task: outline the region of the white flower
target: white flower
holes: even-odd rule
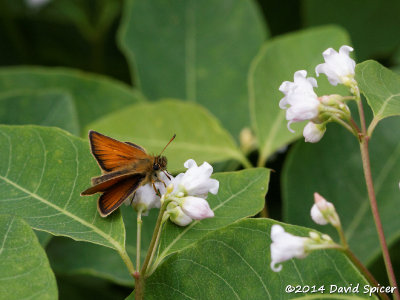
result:
[[[355,67],[355,61],[349,57],[349,53],[354,49],[348,46],[341,46],[338,53],[333,48],[329,48],[323,52],[325,63],[317,65],[315,71],[318,77],[320,73],[324,73],[327,77],[330,83],[335,86],[340,83],[346,85],[350,85],[354,81]]]
[[[322,225],[327,225],[325,224],[331,223],[334,227],[340,226],[340,220],[335,209],[334,205],[319,194],[318,193],[314,193],[314,199],[315,203],[312,208],[311,211],[311,217],[315,223]]]
[[[184,213],[191,218],[197,220],[214,217],[214,213],[211,209],[208,203],[205,199],[197,197],[190,196],[182,198],[181,207]]]
[[[127,198],[124,202],[127,205],[132,205],[136,211],[142,211],[143,215],[147,215],[149,210],[153,208],[160,208],[161,203],[160,202],[160,197],[155,191],[153,185],[149,183],[142,186],[138,188],[132,197]],[[154,184],[156,188],[160,193],[160,194],[164,194],[166,190],[165,185],[170,184],[170,179],[163,173],[161,172],[157,175],[160,181],[156,181]]]
[[[316,123],[309,121],[303,130],[303,135],[305,139],[306,142],[315,143],[316,143],[321,140],[326,130],[326,125],[324,124],[314,124]]]
[[[306,78],[307,73],[305,70],[301,70],[294,73],[294,82],[284,81],[278,89],[285,94],[285,97],[280,100],[279,106],[283,109],[287,109],[286,114],[286,118],[288,121],[288,128],[291,132],[295,132],[290,128],[290,124],[294,122],[298,122],[306,120],[310,120],[318,116],[320,103],[317,96],[312,88],[317,87],[317,82],[313,77]]]
[[[192,219],[184,213],[180,207],[172,203],[170,203],[167,207],[167,209],[166,213],[168,214],[171,221],[180,226],[186,226],[192,222]]]
[[[145,215],[150,209],[155,208],[159,208],[160,206],[160,197],[156,194],[152,185],[153,184],[147,184],[145,185],[140,187],[135,193],[133,199],[131,198],[125,200],[125,204],[129,205],[132,204],[132,206],[138,211],[142,211]]]
[[[219,183],[216,179],[211,179],[210,177],[213,171],[212,167],[209,163],[205,162],[200,166],[197,166],[196,162],[192,159],[188,159],[184,164],[184,166],[189,169],[184,173],[179,174],[172,182],[177,189],[182,192],[186,195],[195,196],[206,198],[208,193],[217,194],[219,187]]]
[[[271,251],[271,269],[276,272],[282,271],[282,265],[276,266],[276,264],[280,263],[293,258],[304,258],[307,254],[305,250],[306,243],[308,242],[309,238],[295,236],[291,234],[286,232],[282,226],[274,224],[271,229],[271,235],[272,243],[270,247]]]

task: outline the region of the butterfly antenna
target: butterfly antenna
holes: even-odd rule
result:
[[[160,153],[160,155],[161,155],[170,143],[175,139],[176,135],[175,133],[171,139]]]

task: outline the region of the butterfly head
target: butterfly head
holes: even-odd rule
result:
[[[161,171],[166,169],[167,165],[167,158],[164,156],[156,156],[153,165],[153,170],[156,171]]]

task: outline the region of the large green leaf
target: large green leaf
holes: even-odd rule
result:
[[[249,100],[252,122],[259,144],[260,155],[259,162],[259,166],[263,166],[268,157],[278,149],[282,147],[301,136],[301,126],[294,124],[293,127],[296,133],[289,132],[287,128],[287,122],[285,119],[285,111],[279,108],[279,101],[284,95],[278,90],[281,83],[286,80],[293,81],[293,75],[295,71],[303,69],[308,71],[308,75],[315,77],[314,72],[316,65],[323,62],[322,52],[329,47],[337,48],[344,44],[350,43],[346,32],[339,28],[335,27],[323,27],[321,28],[315,28],[286,35],[267,42],[265,44],[253,61],[250,70],[248,79],[249,93]],[[317,91],[318,95],[328,94],[333,89],[322,76],[318,81],[320,87]],[[333,93],[339,93],[337,87]]]
[[[318,192],[334,204],[338,212],[345,230],[345,234],[350,243],[350,247],[364,263],[369,263],[380,254],[380,248],[370,208],[365,184],[359,147],[357,140],[349,133],[337,125],[328,126],[326,134],[319,143],[313,144],[298,142],[290,153],[285,165],[283,175],[284,216],[287,222],[316,228],[325,231],[329,231],[329,226],[323,227],[314,224],[309,215],[313,200],[313,193]],[[400,220],[398,216],[398,210],[400,166],[400,131],[393,128],[400,128],[400,118],[389,118],[379,124],[370,142],[370,151],[372,172],[379,209],[387,240],[390,245],[400,238]]]
[[[217,120],[199,105],[175,100],[165,100],[154,103],[142,103],[131,106],[106,116],[88,125],[87,129],[93,129],[123,141],[131,141],[144,147],[152,153],[159,154],[175,132],[176,138],[166,150],[165,153],[169,160],[168,171],[173,172],[183,169],[183,163],[191,157],[200,163],[204,161],[215,162],[231,159],[235,159],[247,164],[246,159],[237,147],[230,134],[223,129]]]
[[[94,244],[82,242],[77,242],[67,238],[54,238],[46,249],[51,264],[56,273],[74,276],[79,274],[84,275],[89,275],[106,279],[121,285],[129,286],[133,286],[134,282],[126,267],[117,253],[111,249],[99,246]],[[132,208],[123,206],[122,211],[126,232],[126,249],[131,258],[136,257],[136,214]],[[153,209],[149,212],[149,216],[142,216],[141,257],[143,262],[146,255],[152,236],[159,210]]]
[[[77,115],[73,99],[69,93],[61,90],[19,90],[0,93],[0,124],[16,125],[29,124],[59,127],[79,136],[79,127]]]
[[[250,169],[236,172],[218,173],[212,176],[219,181],[219,190],[217,195],[210,194],[207,199],[211,207],[215,214],[213,218],[207,219],[200,221],[194,221],[189,225],[185,227],[181,227],[176,225],[171,222],[167,223],[165,228],[162,233],[160,240],[160,259],[161,259],[173,252],[177,251],[190,245],[207,234],[211,232],[243,218],[255,215],[262,210],[268,188],[269,176],[269,170],[264,168],[258,168],[256,169]]]
[[[83,72],[70,69],[60,68],[22,67],[9,67],[0,69],[0,93],[8,91],[23,90],[60,89],[68,91],[74,100],[78,115],[80,125],[82,129],[89,123],[105,114],[141,100],[143,98],[134,90],[122,83],[103,76]]]
[[[236,137],[240,130],[249,124],[246,87],[246,76],[250,62],[258,50],[266,35],[264,25],[257,7],[253,1],[234,0],[220,1],[207,0],[199,1],[190,0],[186,1],[144,0],[138,1],[128,0],[126,4],[119,39],[122,49],[130,64],[131,73],[146,96],[151,99],[171,97],[198,102],[205,106],[222,121],[223,125]]]
[[[292,299],[296,296],[303,296],[285,292],[286,285],[305,287],[315,285],[317,289],[321,286],[325,287],[324,293],[307,293],[320,299],[328,296],[338,299],[347,299],[342,295],[328,292],[331,284],[340,287],[354,287],[360,283],[360,293],[355,293],[359,298],[370,299],[368,295],[362,294],[363,286],[368,284],[358,271],[343,254],[337,251],[317,251],[312,253],[306,258],[301,260],[296,259],[283,263],[283,270],[277,274],[270,269],[270,233],[271,227],[275,222],[268,219],[246,219],[207,235],[192,246],[171,256],[146,280],[145,289],[145,299],[274,299]],[[304,228],[282,224],[286,230],[297,235],[307,235],[309,230]],[[127,299],[134,299],[133,294]]]
[[[13,300],[28,299],[56,299],[58,294],[56,281],[45,253],[33,231],[26,222],[19,218],[12,216],[4,215],[0,215],[0,276],[0,294],[2,299]]]
[[[392,71],[386,68],[375,61],[366,61],[356,66],[356,79],[359,85],[361,91],[366,98],[374,114],[374,119],[372,122],[372,130],[381,119],[391,116],[400,115],[400,76]]]
[[[354,0],[350,1],[344,0],[329,1],[309,0],[302,0],[304,17],[303,20],[305,25],[311,27],[328,24],[337,24],[343,27],[349,32],[360,60],[391,55],[396,48],[400,45],[400,38],[398,34],[398,29],[400,25],[400,20],[397,15],[400,8],[400,3],[396,0],[377,1],[373,0]]]
[[[49,232],[55,235],[63,235],[78,240],[88,241],[116,249],[119,253],[124,252],[125,232],[121,216],[118,212],[106,218],[100,218],[96,208],[96,196],[90,197],[80,197],[80,192],[89,186],[91,176],[98,175],[99,171],[90,153],[87,142],[56,128],[48,128],[36,126],[8,126],[2,125],[0,129],[0,151],[2,159],[0,161],[0,213],[7,213],[19,216],[25,219],[33,228]]]

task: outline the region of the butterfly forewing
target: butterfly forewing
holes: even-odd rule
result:
[[[144,159],[148,159],[148,155],[143,148],[137,145],[130,143],[124,143],[111,138],[101,134],[95,131],[90,131],[89,136],[91,147],[92,152],[94,156],[103,170],[109,172],[125,166],[128,164],[132,164]]]
[[[119,207],[129,196],[133,194],[140,185],[145,177],[143,174],[135,174],[116,183],[111,186],[106,190],[104,192],[100,197],[98,201],[98,209],[101,216],[103,217],[107,216]]]

